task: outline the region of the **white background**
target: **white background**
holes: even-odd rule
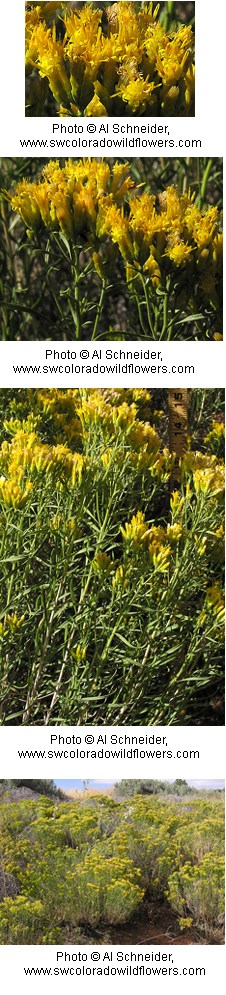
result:
[[[57,961],[56,956],[57,952],[84,954],[88,955],[87,967],[91,964],[91,954],[97,952],[101,955],[101,960],[92,966],[107,966],[107,961],[103,962],[104,954],[113,952],[113,965],[116,965],[116,951],[121,947],[62,947],[20,947],[2,948],[1,955],[2,980],[4,987],[15,986],[17,991],[26,993],[43,991],[51,995],[75,992],[84,993],[99,992],[114,995],[116,991],[127,993],[143,992],[147,995],[152,991],[159,995],[163,995],[169,991],[171,995],[180,995],[181,991],[186,995],[194,992],[203,995],[214,991],[216,984],[219,991],[224,991],[223,981],[224,977],[225,948],[215,946],[170,946],[162,947],[141,946],[120,948],[126,952],[158,953],[167,954],[172,953],[173,965],[179,969],[178,976],[164,977],[116,977],[100,976],[96,978],[90,977],[68,976],[63,978],[59,976],[46,977],[26,977],[23,968],[52,968],[52,972],[56,966],[80,968],[81,964],[77,962]],[[205,967],[206,976],[182,976],[183,968],[194,969]],[[160,966],[158,962],[150,966]],[[128,966],[119,963],[118,966]],[[162,964],[164,968],[167,962]]]
[[[71,777],[75,773],[82,778],[99,777],[104,780],[110,777],[176,777],[217,778],[225,776],[225,735],[222,729],[178,728],[167,730],[168,745],[176,749],[200,749],[200,760],[144,761],[122,762],[90,761],[58,760],[22,762],[18,760],[17,749],[49,748],[50,730],[5,728],[0,729],[0,777],[32,776]],[[160,950],[173,951],[174,961],[181,972],[184,966],[206,966],[206,977],[182,976],[167,978],[97,978],[24,978],[23,966],[56,966],[56,947],[8,947],[0,949],[0,970],[3,990],[9,987],[31,992],[40,991],[40,984],[47,992],[86,991],[110,990],[137,990],[137,985],[144,991],[189,991],[199,992],[212,990],[215,983],[222,991],[225,962],[225,948],[198,946],[169,946]],[[196,118],[168,120],[170,134],[176,140],[201,139],[202,147],[198,154],[205,156],[223,156],[225,140],[224,96],[225,92],[225,33],[223,24],[224,6],[222,0],[196,0]],[[53,119],[42,118],[33,120],[24,118],[24,0],[5,0],[1,4],[1,103],[0,156],[22,156],[20,138],[52,138]],[[110,377],[87,379],[89,386],[117,385],[126,386],[182,386],[219,387],[225,385],[225,344],[191,343],[166,343],[161,345],[165,364],[195,364],[195,376],[156,375],[147,379]],[[66,374],[17,377],[13,375],[12,364],[44,364],[46,343],[0,343],[0,387],[43,386],[47,387],[82,386],[74,377]],[[186,147],[181,151],[168,149],[167,156],[192,155],[192,150]],[[92,947],[76,948],[90,957]],[[132,949],[150,952],[151,948],[141,946]],[[43,155],[59,155],[59,151],[45,151]],[[65,343],[56,343],[56,350],[65,349]],[[128,149],[122,155],[128,157],[134,153]],[[68,736],[72,730],[67,728],[61,732]],[[64,124],[71,124],[73,119],[64,120]],[[102,956],[105,948],[97,948]],[[112,121],[108,121],[111,136]],[[36,151],[39,158],[42,154],[41,149]],[[142,154],[150,156],[150,149]],[[77,949],[69,947],[70,953]]]
[[[34,727],[23,728],[4,727],[0,729],[2,760],[1,776],[12,778],[21,776],[34,777],[72,778],[76,772],[81,779],[88,778],[106,780],[110,777],[118,781],[121,777],[164,778],[225,778],[225,737],[223,728],[181,727],[96,727],[51,727],[46,728]],[[136,745],[110,744],[110,734],[137,736],[166,736],[166,743],[143,746],[140,742],[141,759],[118,759],[97,757],[86,759],[86,752],[106,750],[116,752],[122,749],[136,749]],[[30,758],[26,761],[21,759],[17,753],[25,750],[46,752],[46,758]],[[172,751],[172,760],[165,757],[150,759],[146,754],[155,750],[159,752],[165,750]],[[177,758],[178,751],[188,753],[192,751],[199,752],[199,757]],[[58,758],[48,758],[48,751],[58,751]],[[77,759],[76,749],[85,752],[85,758]],[[106,746],[97,738],[107,736]],[[94,738],[94,743],[90,745],[90,733]],[[67,757],[60,757],[60,753],[66,751]],[[51,736],[57,736],[57,740],[51,741]],[[77,740],[77,744],[72,740],[73,735]],[[145,750],[146,757],[142,758]]]
[[[169,342],[138,343],[130,341],[125,343],[108,341],[92,343],[79,341],[75,343],[46,341],[44,342],[18,342],[1,344],[0,387],[75,387],[142,387],[146,388],[163,387],[190,387],[224,387],[225,379],[224,355],[225,349],[223,342],[199,342],[195,343]],[[152,373],[135,372],[130,376],[121,368],[131,363],[131,359],[120,358],[122,352],[127,354],[132,351],[136,353],[140,351],[140,357],[133,360],[134,367],[153,367]],[[94,367],[94,374],[77,372],[77,368],[90,366]],[[101,366],[115,367],[115,373],[100,372]],[[106,355],[108,348],[113,351],[116,358],[108,359]],[[28,367],[27,372],[13,372],[19,366]],[[184,372],[185,365],[194,367],[194,372]],[[40,367],[40,372],[32,372],[33,366]],[[43,372],[43,366],[49,368],[54,372]],[[58,374],[53,371],[55,367],[59,367]],[[72,358],[64,357],[69,351]],[[172,372],[174,365],[179,373]],[[161,367],[167,366],[167,374]],[[87,352],[90,357],[84,358]],[[118,365],[119,361],[121,365],[120,372]],[[67,367],[71,367],[70,374]],[[149,349],[149,358],[146,357]],[[161,358],[157,359],[160,352]]]

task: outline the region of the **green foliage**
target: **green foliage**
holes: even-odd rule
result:
[[[39,780],[25,779],[16,779],[12,780],[10,779],[5,781],[0,781],[0,785],[5,785],[3,786],[7,788],[16,787],[27,787],[34,792],[49,796],[50,797],[57,796],[59,793],[52,779],[43,779]]]
[[[116,785],[117,792],[119,796],[132,797],[137,794],[146,795],[159,794],[186,795],[192,792],[192,790],[187,783],[186,780],[181,779],[177,779],[173,782],[157,780],[148,780],[131,779],[127,780],[122,780],[118,783]]]

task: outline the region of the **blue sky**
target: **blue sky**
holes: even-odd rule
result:
[[[224,788],[224,781],[221,779],[187,779],[188,784],[195,787],[196,789],[213,790]],[[57,786],[66,790],[74,789],[79,790],[83,789],[84,784],[83,780],[69,780],[61,779],[54,782]],[[89,780],[88,788],[99,789],[104,789],[113,786],[116,782],[113,780]],[[172,779],[164,779],[167,780],[172,781]]]

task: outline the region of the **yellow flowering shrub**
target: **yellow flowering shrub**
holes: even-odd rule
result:
[[[195,923],[203,932],[207,941],[211,942],[215,930],[220,936],[224,923],[224,856],[217,856],[211,851],[200,860],[198,866],[185,863],[180,870],[174,872],[169,878],[167,895],[173,907],[183,915],[178,919],[182,929],[187,926],[187,913],[190,917],[190,924]],[[183,918],[184,912],[186,916],[185,921]]]
[[[26,3],[26,35],[25,62],[27,81],[27,115],[34,115],[108,116],[135,115],[165,115],[194,116],[195,73],[194,62],[194,34],[190,23],[176,24],[172,16],[168,30],[159,12],[159,6],[149,2],[143,4],[118,2],[103,4],[84,3],[74,10],[70,3],[42,4]]]
[[[16,397],[4,391],[4,403],[8,410],[0,450],[0,530],[1,552],[0,581],[1,601],[0,634],[1,686],[1,721],[50,725],[55,723],[158,724],[213,720],[211,703],[222,696],[224,617],[223,569],[224,565],[224,465],[214,454],[189,450],[182,459],[180,489],[169,494],[174,457],[152,424],[149,392],[132,390],[110,391],[90,389],[16,391]]]
[[[99,327],[116,267],[120,270],[124,295],[129,297],[133,314],[138,316],[138,330],[135,337],[161,338],[200,337],[214,337],[221,324],[222,272],[222,237],[220,213],[217,206],[200,207],[190,189],[182,194],[177,186],[170,185],[157,195],[152,193],[150,181],[148,191],[134,181],[128,163],[83,159],[50,161],[44,167],[37,181],[22,179],[7,197],[12,211],[19,215],[27,230],[28,240],[41,256],[44,245],[46,249],[45,259],[52,255],[54,266],[57,252],[59,272],[59,252],[68,268],[68,288],[56,289],[54,296],[65,328],[65,310],[61,315],[61,297],[63,292],[69,311],[65,329],[73,321],[74,338],[88,337],[94,339],[99,337]],[[82,282],[84,271],[84,255],[88,289],[85,295]],[[89,280],[94,289],[96,303],[95,318],[93,318],[93,290],[89,288]]]
[[[74,896],[77,909],[78,920],[95,925],[101,920],[107,923],[119,923],[127,920],[134,911],[138,909],[144,896],[144,891],[140,885],[141,872],[135,868],[132,861],[119,855],[107,858],[102,857],[98,850],[93,848],[91,855],[86,856],[85,860],[79,864],[73,876]]]
[[[17,945],[24,944],[24,945],[42,942],[41,937],[45,931],[45,913],[42,904],[39,900],[31,901],[25,896],[19,895],[14,899],[5,897],[2,908],[0,905],[0,942],[5,945],[10,944]]]
[[[102,941],[104,930],[133,920],[139,914],[139,925],[146,923],[148,906],[161,923],[163,910],[171,917],[175,913],[174,930],[193,929],[193,942],[223,942],[224,884],[224,794],[205,792],[186,793],[180,798],[173,795],[138,795],[121,802],[99,795],[69,802],[56,802],[40,796],[33,800],[10,802],[7,791],[1,796],[0,819],[1,872],[5,883],[5,893],[0,895],[0,944],[88,943]],[[8,890],[13,886],[17,893],[8,895]]]

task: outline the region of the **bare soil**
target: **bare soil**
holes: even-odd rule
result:
[[[160,903],[151,904],[140,917],[123,926],[110,928],[110,944],[123,946],[127,944],[130,945],[184,945],[199,944],[204,942],[196,932],[191,929],[180,931],[176,916],[167,904]]]

